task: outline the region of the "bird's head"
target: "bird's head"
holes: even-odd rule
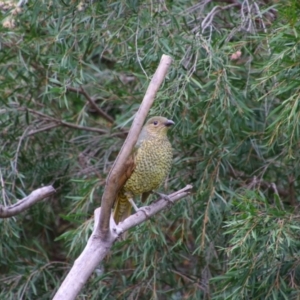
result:
[[[171,126],[175,124],[173,121],[168,119],[164,117],[158,116],[154,116],[156,117],[151,117],[146,123],[144,126],[143,130],[145,130],[149,135],[162,136],[166,136],[167,132],[170,127]]]

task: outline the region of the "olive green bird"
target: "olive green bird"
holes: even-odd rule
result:
[[[129,163],[125,171],[130,174],[127,178],[128,178],[118,192],[115,203],[114,214],[114,219],[117,224],[127,218],[131,213],[132,205],[136,211],[138,209],[133,200],[135,196],[141,196],[142,203],[146,200],[152,191],[157,189],[165,180],[169,173],[172,163],[172,147],[168,139],[167,134],[169,127],[175,124],[173,121],[161,116],[157,116],[149,119],[143,127],[133,151],[132,155],[129,159],[134,163]]]

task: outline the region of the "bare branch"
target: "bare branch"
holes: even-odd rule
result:
[[[92,127],[88,127],[77,125],[70,123],[59,120],[57,120],[60,124],[66,127],[77,129],[88,131],[97,132],[103,134],[107,134],[110,133],[106,130]]]
[[[171,57],[163,54],[159,65],[149,85],[143,100],[135,117],[128,135],[116,159],[108,176],[102,200],[101,218],[99,224],[99,229],[102,236],[105,237],[109,232],[109,221],[111,213],[111,209],[115,200],[118,187],[118,181],[125,168],[127,160],[136,142],[146,117],[155,99],[156,94],[166,75],[172,61]]]
[[[221,11],[228,9],[235,6],[239,6],[241,4],[235,3],[231,4],[223,7],[221,6],[215,6],[211,11],[205,18],[202,22],[201,25],[202,29],[202,33],[204,33],[204,32],[208,26],[210,26],[212,22],[215,15]]]
[[[39,129],[34,130],[30,130],[27,134],[27,137],[33,135],[34,135],[41,132],[50,130],[51,129],[59,126],[59,124],[51,124],[49,125]]]
[[[115,122],[114,119],[105,112],[100,108],[98,106],[95,102],[93,98],[89,96],[89,94],[85,91],[83,87],[81,85],[80,89],[73,87],[68,86],[65,88],[69,91],[75,92],[83,95],[88,101],[92,107],[96,110],[99,115],[112,124]]]
[[[271,183],[262,179],[261,176],[249,176],[242,172],[233,168],[233,166],[229,164],[229,169],[228,174],[234,178],[234,179],[243,180],[240,182],[238,182],[238,185],[251,189],[260,188],[269,190],[273,193],[277,194],[277,195],[286,199],[290,196],[288,187],[280,188],[276,186],[276,189],[274,189],[274,184],[276,183]],[[294,184],[292,183],[294,182],[289,182],[289,186]]]
[[[108,236],[104,239],[99,234],[98,228],[99,226],[99,216],[102,215],[102,208],[97,208],[94,213],[95,222],[93,232],[85,248],[81,254],[76,260],[72,268],[52,300],[74,300],[94,270],[109,252],[113,244],[122,233],[130,228],[134,227],[139,224],[146,221],[150,217],[156,214],[166,208],[170,205],[169,201],[161,199],[144,208],[132,215],[122,222],[116,225],[112,217],[110,219],[110,223],[112,230]],[[185,188],[173,193],[168,196],[171,202],[176,202],[190,194],[192,186],[188,184]]]
[[[0,218],[6,218],[11,217],[20,213],[32,206],[34,204],[46,198],[55,193],[55,189],[51,186],[47,186],[40,188],[31,192],[31,194],[14,204],[10,206],[6,207],[0,205]]]
[[[39,116],[45,119],[66,127],[77,129],[88,131],[97,132],[103,134],[109,134],[109,131],[102,129],[91,127],[87,127],[74,124],[63,121],[47,115],[37,111],[27,108],[19,108],[19,110],[27,111],[31,113]]]

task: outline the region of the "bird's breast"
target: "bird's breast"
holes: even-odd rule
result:
[[[163,182],[166,178],[170,170],[172,162],[172,148],[170,142],[166,139],[159,140],[153,140],[143,141],[136,153],[135,162],[136,166],[134,171],[131,176],[127,181],[124,187],[127,190],[131,192],[135,195],[137,195],[157,189]]]

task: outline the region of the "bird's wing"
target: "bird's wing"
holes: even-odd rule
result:
[[[118,182],[117,191],[118,191],[124,186],[126,182],[130,177],[134,170],[136,165],[136,158],[141,145],[142,141],[140,141],[140,136],[139,139],[135,146],[134,147],[131,154],[129,156],[123,167],[123,171],[120,177]]]
[[[118,183],[117,190],[119,191],[125,184],[128,179],[129,179],[135,168],[135,158],[136,154],[134,153],[132,153],[128,158],[123,167],[123,171],[118,181]]]
[[[114,208],[114,212],[113,216],[116,223],[117,224],[127,218],[131,213],[131,205],[128,200],[128,197],[125,192],[123,188],[127,180],[129,179],[133,172],[135,168],[136,164],[136,158],[138,151],[139,147],[135,147],[133,151],[127,160],[123,167],[123,171],[119,179],[117,187],[117,196],[115,202]]]

